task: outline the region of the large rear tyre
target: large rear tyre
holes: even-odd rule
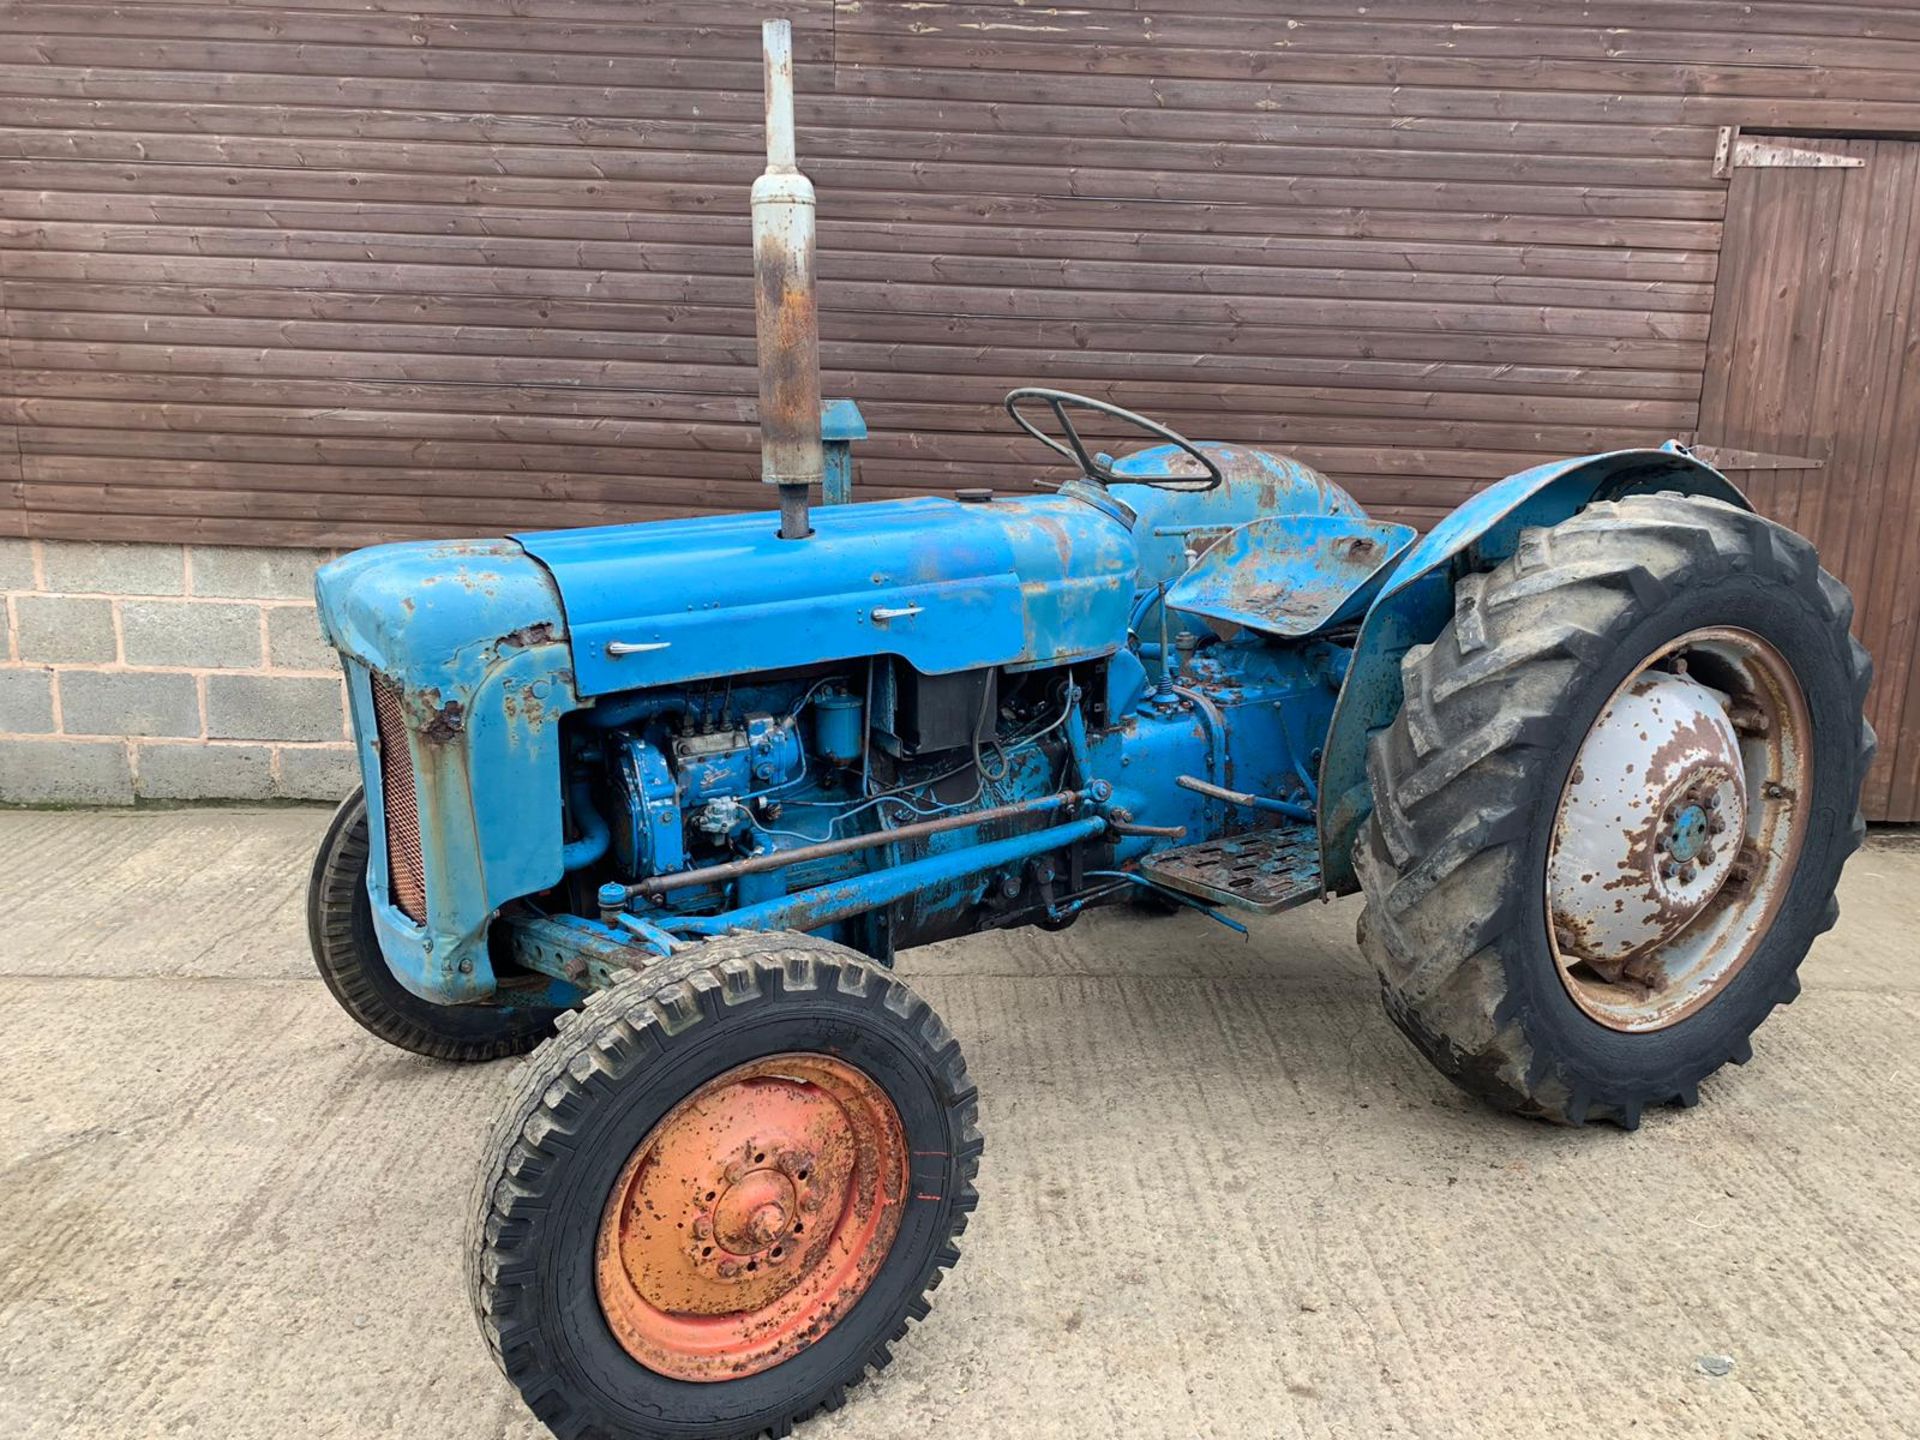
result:
[[[501,1006],[440,1006],[410,993],[393,975],[380,951],[367,886],[369,835],[364,791],[357,788],[337,809],[316,855],[308,889],[308,924],[311,949],[319,975],[346,1013],[373,1035],[398,1048],[435,1059],[465,1062],[485,1061],[527,1053],[552,1033],[556,1009]]]
[[[598,993],[527,1064],[490,1140],[479,1177],[468,1247],[470,1292],[488,1347],[535,1415],[564,1440],[717,1440],[788,1432],[795,1421],[841,1403],[846,1388],[888,1362],[909,1318],[923,1319],[976,1199],[972,1184],[981,1152],[975,1096],[959,1046],[929,1007],[879,967],[842,946],[801,935],[764,934],[708,941]]]
[[[1647,1104],[1695,1104],[1703,1078],[1750,1055],[1749,1037],[1771,1010],[1798,994],[1797,968],[1815,937],[1834,923],[1840,867],[1865,833],[1856,804],[1875,746],[1863,714],[1871,662],[1849,633],[1853,602],[1801,536],[1721,501],[1663,495],[1596,504],[1556,527],[1524,531],[1510,560],[1458,583],[1455,616],[1435,642],[1404,657],[1404,706],[1368,752],[1375,809],[1355,856],[1366,897],[1360,940],[1379,971],[1390,1016],[1434,1064],[1463,1088],[1503,1108],[1572,1125],[1601,1118],[1633,1129]]]

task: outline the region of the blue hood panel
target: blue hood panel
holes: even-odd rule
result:
[[[476,685],[504,658],[533,646],[565,642],[566,635],[558,597],[547,574],[508,539],[392,543],[354,551],[322,567],[315,576],[319,619],[328,642],[412,692],[453,697]]]
[[[779,539],[777,513],[763,512],[522,535],[514,538],[550,572],[562,598],[579,694],[592,695],[884,653],[899,655],[924,673],[939,674],[992,665],[1046,665],[1113,653],[1124,641],[1137,558],[1125,524],[1078,499],[1049,496],[967,504],[933,497],[814,508],[815,535],[801,542]]]

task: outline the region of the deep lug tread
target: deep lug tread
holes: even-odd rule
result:
[[[1812,545],[1736,505],[1666,493],[1598,503],[1552,529],[1524,529],[1509,560],[1460,587],[1455,620],[1433,642],[1409,648],[1402,662],[1405,702],[1396,722],[1370,739],[1367,770],[1376,806],[1353,855],[1368,902],[1359,924],[1360,941],[1380,973],[1388,1014],[1422,1052],[1462,1087],[1504,1109],[1575,1125],[1603,1120],[1632,1129],[1646,1104],[1696,1104],[1701,1080],[1725,1061],[1744,1064],[1751,1054],[1747,1039],[1635,1094],[1598,1094],[1537,1045],[1521,998],[1507,982],[1502,946],[1525,910],[1517,889],[1534,796],[1524,780],[1549,738],[1563,732],[1562,698],[1581,673],[1598,668],[1630,631],[1705,574],[1751,574],[1789,590],[1836,635],[1856,704],[1864,702],[1872,665],[1857,640],[1839,633],[1854,611],[1847,589],[1819,568]],[[1856,796],[1873,754],[1874,736],[1862,719],[1849,793]],[[1858,813],[1834,849],[1849,852],[1865,834]],[[1773,991],[1776,1004],[1788,1003],[1799,991],[1791,975]],[[1838,907],[1829,897],[1819,914],[1819,929],[1831,925]]]

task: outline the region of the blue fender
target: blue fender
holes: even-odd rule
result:
[[[1365,767],[1368,736],[1392,722],[1403,700],[1401,662],[1409,648],[1434,641],[1454,613],[1453,586],[1460,561],[1468,573],[1488,570],[1513,553],[1521,530],[1556,525],[1595,501],[1668,491],[1713,498],[1751,510],[1751,504],[1727,478],[1673,441],[1657,449],[1631,449],[1551,462],[1509,476],[1457,507],[1408,551],[1366,613],[1326,739],[1320,766],[1322,870],[1328,893],[1348,893],[1358,888],[1351,857],[1354,843],[1373,805]]]

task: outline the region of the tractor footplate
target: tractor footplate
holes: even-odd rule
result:
[[[1157,853],[1141,862],[1140,873],[1157,884],[1203,900],[1258,913],[1273,913],[1319,898],[1322,892],[1318,834],[1310,825],[1289,825],[1204,842]]]

